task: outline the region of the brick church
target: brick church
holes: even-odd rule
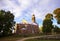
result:
[[[17,34],[35,34],[39,33],[39,28],[38,24],[37,24],[35,19],[35,15],[33,13],[31,20],[33,21],[29,23],[24,19],[23,18],[22,23],[19,23],[15,25],[15,31],[13,31]]]

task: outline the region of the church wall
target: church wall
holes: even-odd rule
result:
[[[38,30],[39,27],[37,25],[32,25],[32,24],[17,24],[17,31],[16,31],[17,34],[34,34],[40,32]],[[24,29],[23,28],[24,28]],[[23,30],[22,30],[23,29]]]

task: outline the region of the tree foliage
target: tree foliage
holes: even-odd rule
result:
[[[9,11],[0,10],[0,33],[3,33],[3,35],[6,35],[11,33],[12,29],[13,26],[15,22],[14,19],[14,15]]]
[[[43,20],[43,29],[42,29],[44,33],[50,33],[52,28],[53,28],[53,24],[52,26],[53,21],[52,23],[53,15],[52,14],[48,14],[44,17],[46,18]]]
[[[54,30],[54,32],[59,33],[60,33],[60,28],[59,27],[55,25]]]
[[[57,18],[57,23],[60,24],[60,8],[58,8],[54,10],[53,12],[55,15],[56,20]]]
[[[53,19],[53,15],[49,13],[44,17],[47,19]]]

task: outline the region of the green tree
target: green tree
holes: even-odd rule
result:
[[[60,28],[59,27],[55,25],[54,30],[54,32],[59,33],[60,33]]]
[[[53,15],[49,13],[45,16],[45,19],[43,21],[43,30],[42,28],[43,33],[50,33],[53,27],[52,23],[54,22],[52,22],[53,16]]]
[[[56,20],[57,18],[57,23],[60,24],[60,8],[58,8],[54,10],[53,12],[55,15]]]
[[[12,28],[15,23],[14,19],[14,15],[9,11],[0,10],[0,33],[4,34],[2,35],[7,35],[12,33]]]
[[[51,19],[52,20],[53,19],[53,15],[49,13],[44,17],[47,19]]]

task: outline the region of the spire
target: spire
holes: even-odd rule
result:
[[[32,18],[32,22],[35,23],[35,15],[33,13]]]

